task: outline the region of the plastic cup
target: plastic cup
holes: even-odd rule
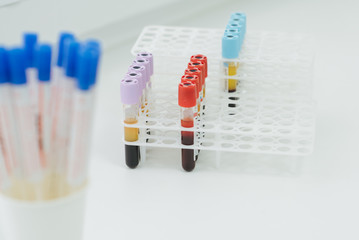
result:
[[[0,232],[2,232],[5,240],[81,240],[83,233],[86,189],[84,189],[67,197],[49,201],[37,202],[29,202],[17,200],[4,196],[0,194]]]

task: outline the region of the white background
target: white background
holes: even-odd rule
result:
[[[191,13],[189,2],[177,5],[177,18],[170,19],[164,9],[156,10],[153,18],[133,22],[137,34],[141,27],[148,24],[164,24],[203,27],[224,27],[232,10],[247,12],[249,30],[271,30],[310,33],[316,37],[315,97],[317,101],[317,138],[313,155],[304,159],[255,156],[239,154],[226,159],[218,170],[210,153],[204,153],[193,173],[182,172],[178,151],[154,150],[150,152],[151,158],[134,170],[130,170],[124,165],[121,122],[122,111],[119,93],[119,83],[132,59],[130,51],[136,36],[122,37],[127,41],[121,41],[106,48],[99,83],[91,158],[92,162],[84,240],[107,239],[239,239],[252,240],[273,239],[278,240],[359,239],[358,227],[359,223],[359,126],[359,26],[359,2],[354,0],[330,1],[326,0],[276,1],[244,0],[213,3],[209,8],[204,4]],[[104,4],[101,9],[111,9],[111,5]],[[94,30],[90,35],[102,33]],[[108,29],[107,23],[103,23],[103,28]],[[107,34],[103,39],[109,41]]]

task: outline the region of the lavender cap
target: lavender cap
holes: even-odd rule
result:
[[[121,100],[123,104],[130,104],[130,105],[134,104],[138,104],[140,100],[141,92],[139,82],[135,79],[128,78],[124,78],[121,82],[120,90],[121,96]]]
[[[139,82],[140,88],[142,90],[146,88],[146,82],[141,73],[139,72],[133,71],[129,71],[125,76],[126,78],[135,79]]]
[[[147,52],[142,52],[137,54],[137,58],[141,58],[146,59],[150,62],[150,71],[152,77],[154,69],[153,60],[153,55],[151,53]]]
[[[149,75],[147,73],[146,67],[142,65],[135,63],[133,64],[129,67],[129,72],[134,71],[134,72],[138,72],[142,74],[143,79],[145,79],[146,84],[149,80]]]
[[[137,59],[132,62],[135,64],[140,65],[145,67],[146,69],[147,76],[146,81],[147,83],[150,79],[151,75],[151,70],[150,61],[146,59],[142,58],[135,58]]]

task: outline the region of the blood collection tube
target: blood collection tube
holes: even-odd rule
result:
[[[233,21],[237,22],[242,26],[243,30],[243,36],[245,35],[246,31],[246,15],[245,13],[237,12],[230,15],[232,16],[230,17],[231,21]]]
[[[192,82],[190,83],[195,84],[196,88],[196,96],[197,106],[197,110],[194,114],[195,120],[200,122],[203,119],[200,119],[201,115],[199,110],[200,110],[201,103],[200,96],[199,87],[200,83],[199,78],[197,75],[183,75],[181,79],[181,83]],[[195,145],[197,145],[197,141],[200,142],[201,142],[201,133],[197,131],[195,135],[196,135],[195,140]],[[195,150],[195,160],[198,160],[198,158],[200,150],[198,149],[199,150]]]
[[[225,33],[222,39],[222,56],[224,59],[223,70],[225,75],[229,77],[225,79],[224,85],[225,91],[230,92],[228,93],[235,92],[236,92],[237,88],[237,79],[233,78],[230,78],[230,76],[234,76],[237,75],[238,65],[238,61],[237,63],[236,58],[238,58],[239,50],[239,43],[238,45],[239,38],[237,35],[233,35],[228,33]]]
[[[147,95],[149,94],[147,90],[147,88],[143,88],[145,89],[142,95],[142,92],[143,86],[146,86],[148,77],[148,73],[145,66],[142,66],[144,65],[134,63],[134,64],[131,65],[128,70],[130,72],[137,72],[141,74],[142,76],[142,81],[144,82],[139,83],[139,84],[141,91],[141,105],[142,109],[144,109],[146,104],[146,100],[148,96]]]
[[[130,142],[134,142],[138,140],[139,130],[140,129],[128,126],[132,124],[136,124],[138,120],[139,109],[140,105],[141,92],[140,83],[136,79],[130,78],[124,78],[121,82],[121,99],[123,104],[124,112],[124,118],[125,118],[124,122],[126,125],[124,128],[124,133],[125,141]],[[138,166],[140,158],[140,151],[139,146],[129,145],[125,144],[125,157],[126,165],[130,168],[135,168]]]
[[[196,107],[197,102],[196,95],[196,85],[190,82],[179,83],[178,94],[178,103],[181,108],[181,126],[184,128],[192,128],[194,125],[194,117],[197,110]],[[182,148],[182,166],[184,170],[188,171],[192,171],[195,166],[195,158],[193,149],[188,149]],[[181,131],[181,143],[184,145],[190,146],[194,144],[194,135],[193,131]]]
[[[208,76],[208,63],[206,55],[198,54],[196,55],[191,56],[190,61],[193,62],[201,62],[204,66],[203,72],[204,71],[203,77],[204,75],[203,82],[203,87],[202,85],[203,91],[203,97],[205,101],[206,94],[206,79]],[[203,111],[205,108],[205,102],[204,101],[203,107]],[[201,69],[200,69],[201,71],[203,70]]]
[[[151,64],[149,60],[144,58],[139,58],[138,56],[134,62],[132,63],[142,66],[144,66],[146,71],[145,80],[146,81],[145,88],[145,105],[147,105],[149,99],[149,93],[151,88],[151,84],[150,80],[152,73],[151,68]]]
[[[147,52],[142,52],[137,54],[137,58],[140,58],[148,60],[150,63],[150,79],[147,87],[150,89],[151,89],[152,85],[152,77],[154,72],[154,68],[153,55],[151,53]]]
[[[142,62],[139,64],[134,63],[134,64],[130,66],[129,71],[127,74],[131,76],[132,75],[133,77],[135,73],[139,73],[141,75],[141,79],[137,79],[139,82],[141,90],[141,109],[143,114],[144,112],[148,117],[149,108],[148,103],[148,99],[150,91],[151,85],[149,80],[148,80],[150,76],[150,72],[148,70]],[[149,130],[150,129],[146,129],[146,134],[149,135],[151,134]],[[145,109],[147,106],[146,112],[147,113],[145,113]],[[146,143],[148,141],[147,137],[146,139]],[[145,151],[147,150],[141,149]],[[146,65],[148,66],[147,62]]]
[[[202,75],[201,88],[202,88],[200,100],[201,101],[202,109],[203,111],[205,108],[204,102],[205,98],[205,74],[206,74],[205,70],[205,66],[204,62],[195,60],[188,63],[188,68],[197,68],[201,71]]]
[[[203,94],[203,90],[202,85],[203,87],[203,82],[202,73],[199,68],[195,67],[189,67],[185,70],[185,74],[188,75],[194,75],[198,77],[199,79],[199,86],[198,84],[199,90],[199,95],[200,101],[202,104]],[[201,111],[201,106],[199,106],[198,110],[199,116]]]
[[[231,20],[228,24],[226,28],[226,30],[230,30],[236,29],[238,32],[237,34],[234,34],[235,35],[237,35],[239,38],[238,42],[237,40],[238,48],[238,52],[240,52],[241,48],[244,38],[244,26],[239,22]],[[229,34],[233,35],[232,32]],[[226,33],[228,31],[225,31],[225,32]]]

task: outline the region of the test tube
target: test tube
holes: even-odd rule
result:
[[[184,128],[194,128],[194,117],[197,110],[196,107],[197,103],[196,92],[197,92],[196,85],[190,82],[183,82],[179,84],[178,91],[178,103],[181,108],[181,126]],[[182,166],[184,170],[190,172],[195,168],[195,161],[194,150],[190,149],[182,148],[181,152],[182,162]],[[194,135],[193,131],[181,131],[181,143],[186,146],[192,146],[194,143]]]
[[[195,67],[189,67],[185,70],[185,74],[188,75],[194,75],[198,77],[199,81],[198,87],[199,89],[199,95],[200,105],[198,107],[198,112],[199,118],[201,115],[201,107],[203,96],[203,90],[202,85],[203,87],[203,82],[202,73],[199,68]]]
[[[231,18],[230,16],[231,21],[234,21],[239,22],[240,26],[241,24],[243,28],[243,36],[245,35],[246,31],[247,20],[246,19],[246,15],[245,13],[238,12],[231,14]]]
[[[190,61],[193,62],[200,62],[204,65],[203,72],[204,70],[203,87],[202,85],[203,91],[203,95],[204,101],[203,106],[203,110],[205,109],[205,105],[206,91],[206,79],[208,76],[208,61],[206,56],[201,54],[197,54],[192,56],[191,55]],[[201,71],[203,70],[201,69],[200,69]]]
[[[195,60],[188,63],[188,68],[198,68],[201,72],[201,87],[202,91],[200,93],[200,99],[202,107],[202,112],[204,111],[205,107],[205,77],[206,79],[205,65],[203,61],[199,61]]]
[[[144,66],[146,70],[145,81],[146,81],[145,96],[145,105],[147,105],[149,98],[149,94],[151,87],[151,83],[150,79],[152,74],[151,66],[151,62],[148,59],[142,58],[137,57],[134,61],[133,63],[137,65]]]
[[[59,87],[59,91],[62,93],[58,96],[57,123],[56,123],[54,148],[55,156],[55,164],[56,172],[61,179],[65,174],[66,169],[66,165],[68,161],[69,145],[71,129],[73,123],[71,123],[72,115],[74,111],[74,95],[77,79],[76,81],[77,71],[80,69],[78,65],[78,58],[80,43],[74,40],[69,40],[64,43],[64,54],[63,59],[64,73],[64,77],[60,80]],[[64,182],[59,180],[59,191],[61,195],[64,187],[60,185]],[[86,71],[90,71],[89,67]],[[90,91],[86,92],[89,94]]]
[[[233,30],[233,29],[238,31],[239,32],[234,34],[235,36],[236,34],[239,38],[238,43],[238,52],[240,52],[242,44],[243,44],[245,32],[244,34],[244,26],[239,22],[238,22],[231,20],[228,24],[226,28],[225,33],[229,31],[227,30]],[[229,33],[232,35],[233,35],[233,32],[233,31]]]
[[[14,121],[12,117],[12,111],[10,89],[9,82],[10,84],[10,74],[9,69],[8,54],[6,49],[0,46],[0,145],[1,157],[0,161],[1,169],[3,178],[2,182],[5,183],[5,179],[9,180],[8,178],[11,171],[13,171],[16,166],[15,144],[13,141],[15,136],[14,129]]]
[[[239,51],[238,46],[239,36],[226,33],[225,33],[222,39],[222,56],[224,59],[223,68],[224,66],[224,75],[229,76],[225,78],[224,87],[225,91],[230,92],[228,93],[236,92],[237,88],[237,79],[233,78],[230,78],[230,76],[236,76],[237,74],[238,67],[238,63],[236,60],[238,57]]]
[[[200,112],[201,106],[200,93],[199,91],[200,87],[199,87],[201,83],[199,77],[196,75],[189,75],[187,74],[182,76],[181,81],[183,83],[190,82],[196,86],[196,96],[197,106],[197,110],[194,114],[195,120],[199,122],[201,122],[202,121]],[[201,133],[197,131],[195,135],[195,145],[199,145],[197,143],[199,142],[200,144],[201,140]],[[198,160],[200,150],[196,148],[195,153],[195,160]]]
[[[154,62],[152,53],[146,52],[142,52],[137,54],[137,58],[140,58],[148,60],[150,63],[150,78],[147,88],[148,86],[149,90],[151,89],[152,85],[152,78],[154,71]]]
[[[12,91],[14,103],[14,115],[18,128],[17,133],[19,136],[19,146],[21,154],[21,164],[23,175],[23,179],[26,184],[29,183],[34,192],[28,192],[26,198],[29,199],[41,199],[40,191],[41,187],[40,184],[43,176],[42,169],[39,157],[39,147],[38,142],[35,112],[30,101],[30,91],[25,72],[25,53],[23,49],[19,48],[14,48],[9,51],[9,58],[11,75]]]
[[[138,128],[127,126],[132,124],[136,124],[138,120],[139,109],[140,105],[141,91],[140,83],[136,79],[130,78],[124,78],[121,82],[121,89],[120,89],[124,112],[124,122],[126,125],[124,128],[124,136],[126,142],[135,142],[138,140],[139,130]],[[125,144],[125,159],[126,165],[130,168],[135,168],[138,166],[140,157],[140,151],[139,146]]]
[[[73,113],[71,116],[71,130],[69,144],[67,171],[67,179],[72,191],[82,187],[86,184],[88,168],[88,155],[90,142],[89,133],[91,129],[91,122],[93,103],[93,95],[91,90],[93,82],[93,78],[97,77],[92,75],[97,73],[93,68],[97,66],[98,57],[98,53],[85,48],[79,51],[77,60],[76,69],[77,82],[76,82],[73,99]]]
[[[148,76],[149,78],[148,71],[144,65],[135,63],[131,65],[128,70],[130,72],[137,72],[141,74],[142,76],[142,81],[144,82],[139,82],[141,93],[141,106],[142,110],[144,110],[146,103],[147,98],[149,93],[147,88],[146,88],[148,81]],[[145,86],[145,88],[142,87]]]
[[[35,60],[35,49],[36,51],[38,37],[36,33],[25,33],[23,36],[26,64],[26,74],[28,85],[29,85],[31,102],[36,112],[37,115],[38,113],[38,83],[36,75]]]
[[[63,79],[65,76],[64,64],[65,62],[65,47],[66,43],[70,41],[74,41],[74,34],[66,32],[62,32],[59,37],[58,43],[57,54],[56,64],[53,68],[51,86],[51,140],[54,141],[55,139],[57,125],[59,109],[59,103],[62,96],[63,85]]]
[[[51,150],[50,146],[51,140],[51,118],[50,114],[51,108],[50,103],[51,99],[51,87],[50,83],[51,75],[51,60],[52,52],[51,45],[47,44],[43,44],[38,46],[35,55],[37,71],[38,74],[37,79],[39,80],[38,87],[39,124],[39,135],[40,159],[43,167],[48,167],[48,162],[50,159],[50,154]]]

